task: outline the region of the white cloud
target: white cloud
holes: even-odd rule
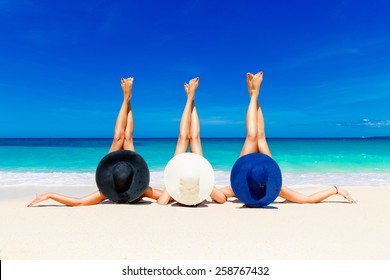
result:
[[[390,120],[375,120],[363,119],[360,121],[354,121],[338,122],[334,124],[337,126],[346,126],[359,127],[363,126],[376,128],[389,127],[390,127]]]
[[[338,122],[334,124],[337,126],[343,127],[341,126],[358,127],[364,126],[368,127],[377,128],[390,127],[390,120],[370,120],[366,118],[365,118],[360,121],[350,121]]]
[[[241,120],[235,120],[227,119],[223,117],[219,116],[215,116],[217,117],[213,117],[205,118],[200,120],[202,126],[203,124],[208,125],[214,125],[237,124],[245,124],[245,121]]]
[[[390,120],[375,120],[363,119],[361,125],[371,127],[381,128],[382,127],[386,127],[390,126]]]

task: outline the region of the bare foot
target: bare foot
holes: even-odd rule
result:
[[[252,94],[252,80],[254,75],[253,74],[248,72],[247,74],[247,78],[246,80],[248,88],[249,95],[251,96]]]
[[[194,98],[196,89],[197,89],[199,81],[199,78],[198,77],[193,79],[189,82],[188,96]]]
[[[261,84],[263,79],[263,72],[258,72],[253,76],[252,83],[252,95],[253,93],[257,94],[259,93]]]
[[[44,197],[37,194],[36,193],[36,198],[28,205],[27,206],[27,207],[31,207],[36,204],[46,199]]]
[[[344,197],[348,202],[352,203],[356,203],[356,202],[349,193],[349,192],[341,188],[337,187],[335,187],[337,192],[337,194],[338,194]]]
[[[186,83],[184,83],[184,89],[188,97],[189,85]]]
[[[121,85],[124,96],[125,99],[130,100],[132,96],[132,90],[133,82],[134,78],[132,77],[126,79],[125,78],[121,78]]]

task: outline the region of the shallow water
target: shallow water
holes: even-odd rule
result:
[[[375,186],[390,186],[390,139],[365,139],[267,139],[273,156],[278,163],[283,173],[284,183],[293,186],[313,186],[335,184],[342,185]],[[0,139],[0,181],[2,186],[6,186],[30,184],[75,185],[94,184],[94,175],[95,169],[100,160],[107,152],[111,144],[111,139],[90,139]],[[204,155],[210,162],[216,172],[216,185],[224,185],[229,183],[230,170],[239,155],[244,139],[213,139],[207,138],[202,140],[202,144]],[[146,160],[152,173],[151,181],[157,186],[161,185],[164,167],[174,153],[177,139],[135,139],[135,148]]]

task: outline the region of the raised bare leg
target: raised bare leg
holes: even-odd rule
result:
[[[190,149],[192,153],[195,153],[203,156],[203,152],[201,143],[200,134],[200,124],[199,119],[196,108],[195,103],[192,112],[190,130]],[[211,194],[210,195],[213,200],[219,203],[223,203],[226,202],[227,198],[223,192],[218,189],[219,188],[214,187]],[[187,94],[188,95],[190,90],[192,90],[194,85],[198,86],[194,80],[195,79],[191,80],[189,84],[185,84],[184,87]]]
[[[198,85],[199,78],[195,78],[190,81],[188,88],[187,100],[183,111],[181,120],[180,125],[180,130],[177,144],[176,149],[174,155],[181,154],[179,153],[187,152],[190,140],[191,135],[190,134],[190,129],[192,116],[192,112],[194,108],[194,102],[195,92]]]
[[[203,152],[201,143],[200,134],[200,125],[198,116],[196,108],[196,106],[195,105],[192,114],[191,128],[190,135],[190,148],[191,152],[198,154],[203,156]]]
[[[271,153],[266,140],[265,133],[264,124],[264,120],[261,107],[258,101],[257,114],[257,139],[258,151],[271,157],[272,157]],[[258,96],[259,96],[260,89],[263,78],[263,72],[259,72],[253,77],[252,82],[252,92]]]
[[[184,85],[187,95],[187,100],[183,111],[181,120],[180,125],[180,130],[175,152],[174,155],[187,152],[190,141],[191,136],[190,131],[192,116],[192,112],[194,108],[194,100],[195,92],[199,82],[199,78],[193,78],[187,86],[186,82]],[[172,199],[168,193],[166,188],[161,194],[157,201],[158,204],[165,205],[169,203]]]
[[[261,109],[259,105],[258,99],[263,76],[263,72],[259,72],[254,75],[248,72],[246,82],[247,80],[248,91],[250,98],[250,102],[248,106],[246,118],[246,123],[247,135],[242,149],[240,155],[241,156],[252,153],[260,152],[271,156],[271,154],[267,144],[264,132],[264,121]],[[214,188],[211,196],[214,201],[221,203],[223,203],[230,197],[236,196],[235,195],[230,185],[221,189]]]
[[[347,191],[343,189],[338,187],[334,187],[326,189],[322,191],[320,191],[308,196],[293,190],[284,186],[283,186],[279,195],[281,197],[287,200],[288,201],[296,203],[316,203],[320,202],[333,195],[337,195],[338,194],[344,197],[347,201],[351,203],[355,203],[354,199],[351,196]]]
[[[190,133],[190,149],[192,153],[195,153],[203,156],[203,154],[200,136],[200,124],[199,119],[194,101],[194,106],[192,112],[191,118]],[[194,95],[198,84],[198,81],[193,81],[196,79],[192,79],[194,80],[191,80],[188,86],[185,85],[185,89],[187,94],[189,94],[189,90],[190,91],[194,90]]]
[[[260,77],[262,80],[262,74],[260,71],[261,75],[259,73],[255,75],[251,73],[247,73],[246,78],[250,100],[247,111],[246,120],[246,127],[247,133],[245,141],[240,154],[240,157],[247,154],[259,152],[258,141],[258,111],[259,105],[258,100],[260,85],[261,84]],[[214,188],[211,194],[211,198],[218,203],[222,203],[226,202],[229,197],[234,197],[235,195],[230,185],[223,188]],[[256,81],[254,86],[253,80],[256,76]]]
[[[240,155],[241,156],[251,153],[255,153],[258,152],[257,133],[257,120],[258,98],[258,94],[260,93],[249,89],[252,88],[252,82],[254,75],[250,73],[247,73],[247,81],[250,98],[250,100],[247,111],[246,120],[246,129],[247,133],[245,141],[242,149]]]
[[[134,126],[134,122],[131,104],[129,101],[129,110],[127,116],[127,122],[125,131],[125,135],[123,147],[124,150],[128,150],[135,151],[133,139]]]
[[[200,123],[195,104],[192,111],[192,114],[190,130],[190,148],[192,153],[195,153],[203,156],[203,154],[200,136]],[[223,203],[226,202],[227,198],[225,194],[221,191],[218,188],[214,187],[211,194],[210,195],[213,200],[219,203]],[[189,85],[185,84],[185,90],[187,94],[188,94],[191,89],[192,89],[194,84],[198,85],[193,81],[195,80],[191,80]]]
[[[121,80],[121,84],[124,97],[116,122],[114,130],[114,137],[109,153],[115,151],[123,149],[125,138],[125,129],[127,124],[127,120],[128,114],[130,110],[130,101],[132,93],[133,77],[131,77],[126,79],[122,78]]]

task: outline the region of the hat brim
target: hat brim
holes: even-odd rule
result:
[[[233,191],[238,199],[248,206],[255,207],[263,207],[273,202],[278,196],[280,192],[282,184],[282,177],[280,169],[277,163],[270,157],[261,153],[251,153],[253,154],[248,154],[241,157],[235,162],[231,172],[230,180]],[[247,179],[247,175],[254,166],[262,166],[268,174],[268,178],[265,184],[265,190],[264,195],[260,198],[254,197],[253,194],[250,190]]]
[[[164,172],[164,181],[166,189],[170,196],[178,202],[185,205],[197,205],[209,197],[214,186],[214,171],[210,163],[201,155],[193,153],[182,153],[173,157],[166,166]],[[199,190],[198,195],[189,199],[184,200],[180,194],[180,182],[182,174],[190,174],[193,176],[198,178]]]
[[[111,201],[118,203],[130,203],[135,201],[141,197],[149,185],[150,177],[149,169],[146,162],[138,153],[128,150],[121,150],[119,151],[111,152],[102,158],[96,170],[95,179],[100,192]],[[126,192],[116,192],[113,174],[113,169],[118,162],[127,162],[132,166],[133,174],[132,183]]]

